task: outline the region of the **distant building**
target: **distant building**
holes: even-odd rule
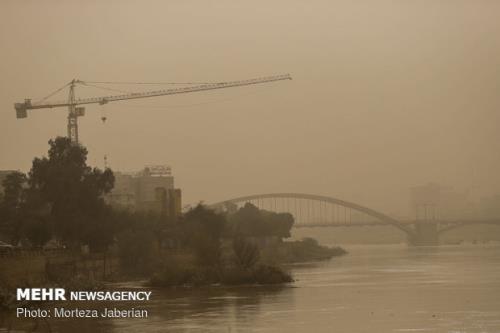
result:
[[[174,189],[174,179],[171,173],[170,167],[166,166],[147,166],[134,177],[136,188],[136,210],[161,212],[167,209],[168,205],[167,201],[169,196],[169,191]]]
[[[168,192],[169,196],[168,198],[169,208],[169,212],[171,212],[171,215],[176,216],[176,217],[181,215],[182,211],[182,193],[180,189],[172,189]]]
[[[135,183],[133,175],[119,172],[114,172],[115,182],[113,190],[106,196],[107,202],[113,206],[119,207],[124,209],[135,210],[136,202],[136,198]]]
[[[472,218],[476,217],[476,208],[474,204],[470,199],[468,191],[460,192],[455,190],[451,187],[447,187],[434,183],[411,188],[410,203],[410,210],[414,213],[417,220],[456,220]]]
[[[170,167],[161,165],[157,166],[147,166],[139,172],[135,173],[127,173],[115,172],[115,185],[112,191],[106,197],[107,202],[118,208],[126,209],[134,211],[149,211],[154,212],[168,216],[176,217],[181,214],[181,189],[174,189],[174,177],[172,176]]]

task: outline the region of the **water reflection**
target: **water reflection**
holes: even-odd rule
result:
[[[169,331],[190,331],[198,329],[206,331],[212,328],[217,331],[224,329],[231,330],[236,322],[240,328],[250,328],[256,325],[255,313],[260,313],[262,303],[275,303],[282,293],[292,287],[237,287],[231,288],[217,287],[215,288],[199,288],[188,290],[174,290],[155,291],[155,299],[149,306],[151,315],[150,322],[156,323],[167,322]],[[148,323],[148,327],[156,325]]]

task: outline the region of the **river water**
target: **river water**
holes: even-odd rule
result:
[[[153,301],[144,306],[139,304],[135,307],[148,309],[150,316],[146,319],[89,320],[81,319],[49,320],[53,332],[288,332],[451,332],[500,332],[500,245],[466,245],[420,248],[411,248],[404,245],[379,246],[349,246],[349,255],[326,262],[289,266],[296,282],[287,287],[207,288],[178,291],[153,290]],[[131,305],[120,304],[125,308]]]

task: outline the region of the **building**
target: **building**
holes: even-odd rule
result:
[[[113,206],[131,210],[134,210],[136,205],[136,200],[135,198],[136,194],[133,175],[120,172],[114,172],[115,181],[113,190],[106,196],[107,202]]]
[[[176,217],[180,216],[182,212],[182,194],[180,189],[171,189],[169,192],[168,202],[169,204],[169,212],[171,212],[171,216],[172,215]]]
[[[171,173],[170,167],[166,166],[148,166],[134,176],[136,199],[136,210],[163,212],[168,206],[169,191],[174,190],[174,179]]]
[[[159,165],[147,166],[141,171],[134,173],[129,173],[115,172],[115,185],[112,191],[106,197],[107,202],[116,208],[127,209],[133,211],[146,211],[155,212],[167,216],[178,217],[181,213],[182,206],[181,197],[181,189],[174,189],[174,179],[169,166]]]

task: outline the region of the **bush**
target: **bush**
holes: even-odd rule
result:
[[[126,273],[134,275],[144,275],[152,272],[155,266],[157,257],[154,250],[154,244],[155,238],[153,232],[146,230],[128,230],[119,235],[118,240],[119,257],[122,270]]]
[[[225,216],[214,211],[200,204],[184,214],[183,224],[183,230],[187,238],[188,243],[194,251],[199,265],[204,266],[216,266],[220,264],[221,252],[221,247],[220,240],[226,221]]]
[[[250,269],[256,264],[260,257],[259,249],[256,245],[244,240],[243,238],[235,238],[233,241],[233,249],[235,254],[236,262],[238,265],[244,269]]]
[[[162,270],[154,274],[150,280],[150,284],[153,286],[162,287],[167,287],[189,285],[203,285],[212,284],[220,282],[220,275],[217,269],[210,267],[205,267],[193,266],[174,260],[169,260],[163,264]]]
[[[217,238],[212,238],[200,231],[198,231],[192,236],[191,245],[197,260],[197,263],[202,266],[216,266],[220,264],[221,254],[221,249],[220,240]]]
[[[150,281],[150,285],[156,287],[194,286],[198,286],[219,283],[226,285],[265,284],[279,284],[293,282],[293,280],[289,274],[277,267],[262,265],[253,270],[249,270],[239,266],[231,266],[221,270],[208,267],[195,267],[170,263],[165,265],[162,271],[154,274]]]
[[[340,256],[344,255],[348,253],[345,249],[339,246],[335,246],[337,247],[332,247],[330,248],[330,252],[332,255],[333,256]]]
[[[191,279],[192,274],[193,275],[192,271],[186,268],[180,269],[165,269],[161,272],[154,274],[150,281],[150,285],[158,287],[167,287],[184,285],[188,284]]]
[[[255,277],[252,271],[250,271],[241,267],[235,266],[236,267],[231,267],[224,270],[221,275],[221,283],[228,285],[232,285],[251,284],[255,283]]]
[[[322,260],[327,260],[333,257],[343,255],[347,253],[343,248],[339,247],[329,247],[320,245],[315,239],[309,238],[304,238],[303,240],[284,243],[286,251],[284,251],[283,258],[280,260],[283,262],[287,262],[291,263],[296,262],[302,262]]]
[[[260,265],[254,272],[254,278],[257,283],[262,284],[277,284],[288,283],[293,282],[291,275],[285,272],[281,269],[277,267],[273,266],[265,265]]]

